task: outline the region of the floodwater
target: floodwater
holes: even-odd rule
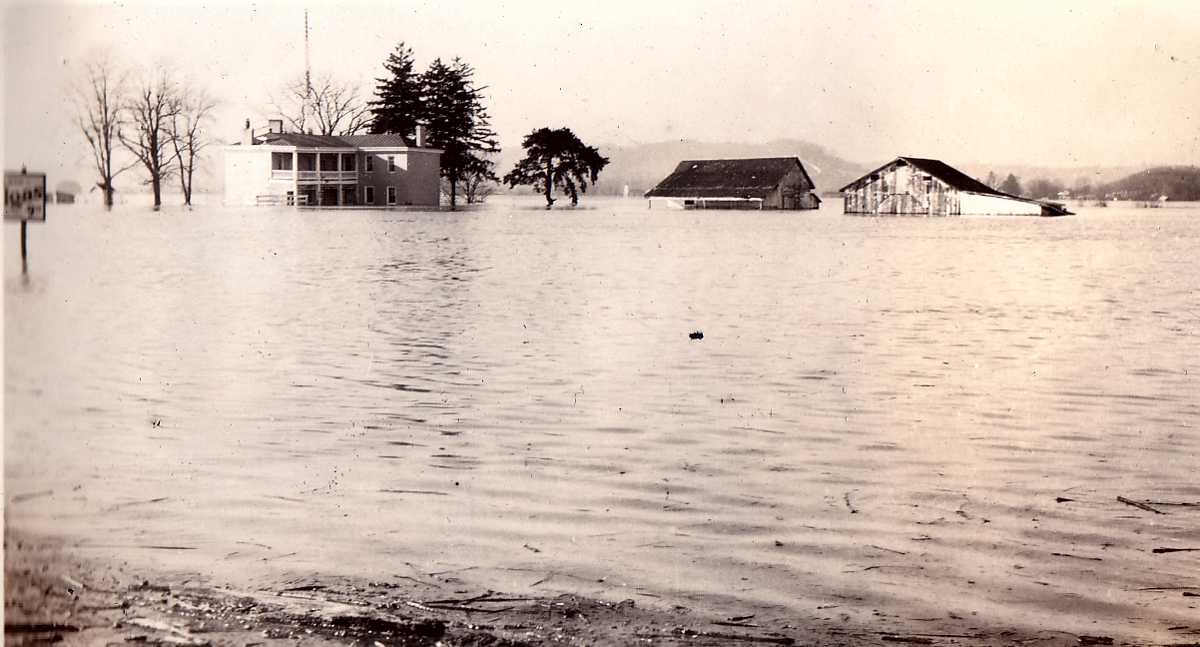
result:
[[[569,591],[645,604],[786,614],[800,624],[812,619],[904,626],[1015,627],[1171,641],[1200,622],[1197,600],[1172,587],[1200,587],[1200,552],[1152,552],[1155,548],[1200,548],[1200,508],[1165,504],[1200,501],[1200,209],[1080,208],[1072,218],[871,218],[843,216],[835,199],[818,213],[648,211],[643,201],[587,199],[582,210],[545,212],[534,201],[499,196],[483,209],[459,213],[224,210],[173,211],[52,209],[48,223],[29,225],[29,274],[21,276],[16,226],[5,225],[5,451],[8,524],[76,538],[85,548],[192,569],[234,584],[305,572],[386,577],[462,569],[462,579],[510,591]],[[1117,497],[1156,502],[1160,515],[1119,502]]]

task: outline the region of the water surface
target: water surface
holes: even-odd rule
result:
[[[5,226],[5,444],[8,523],[77,537],[97,551],[136,550],[234,582],[311,571],[372,576],[469,568],[473,579],[511,592],[530,588],[714,609],[746,608],[808,618],[906,624],[951,620],[973,626],[1026,627],[1169,640],[1197,621],[1196,599],[1149,587],[1200,586],[1200,552],[1152,553],[1154,547],[1200,547],[1200,509],[1164,506],[1157,516],[1115,499],[1200,502],[1200,209],[1087,209],[1070,218],[868,218],[843,216],[832,199],[820,213],[650,211],[642,201],[585,200],[585,209],[546,213],[534,201],[497,197],[485,209],[460,213],[227,210],[167,211],[59,209],[29,228],[30,269],[21,276],[15,226]]]

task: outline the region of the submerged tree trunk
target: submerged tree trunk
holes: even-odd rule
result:
[[[452,172],[450,179],[450,211],[456,211],[456,197],[457,191],[456,191],[458,182],[457,177]]]
[[[156,211],[160,210],[161,206],[161,169],[157,169],[151,176],[154,201],[153,209]]]
[[[190,172],[189,172],[181,166],[179,176],[181,185],[181,189],[184,199],[184,206],[190,207],[190,201],[191,197],[189,187],[188,185],[190,180]]]
[[[181,172],[181,177],[187,177],[183,187],[184,201],[185,206],[189,208],[191,207],[192,188],[192,172],[190,167],[186,172]]]
[[[113,204],[113,182],[111,166],[111,161],[106,164],[106,169],[104,181],[100,184],[104,194],[104,206],[107,211],[111,211]],[[108,154],[111,155],[111,146]]]
[[[552,166],[551,162],[548,158],[546,164],[545,189],[545,196],[547,203],[546,209],[550,210],[554,201],[552,194],[552,190],[553,186],[552,181]]]

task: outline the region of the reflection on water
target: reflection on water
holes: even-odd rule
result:
[[[1093,628],[1098,617],[1130,635],[1161,638],[1195,612],[1187,598],[1141,588],[1200,585],[1198,553],[1153,554],[1152,548],[1200,546],[1200,508],[1167,507],[1156,516],[1115,499],[1199,502],[1200,344],[1200,210],[1084,210],[1074,219],[881,219],[840,216],[833,201],[820,214],[647,211],[641,202],[593,202],[594,209],[545,213],[501,198],[484,210],[461,213],[217,211],[180,214],[63,212],[30,230],[30,275],[6,258],[6,479],[11,523],[84,536],[97,545],[192,545],[228,577],[281,568],[364,574],[401,572],[407,563],[481,567],[509,590],[532,583],[598,595],[642,594],[703,604],[773,605],[804,617],[969,618],[979,624]]]

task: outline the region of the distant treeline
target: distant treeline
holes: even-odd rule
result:
[[[1003,192],[1035,199],[1056,199],[1062,197],[1077,199],[1110,199],[1140,201],[1154,201],[1166,196],[1169,201],[1200,201],[1200,167],[1190,166],[1165,166],[1150,168],[1107,183],[1093,184],[1085,178],[1081,178],[1071,185],[1053,179],[1037,178],[1023,184],[1018,176],[1010,174],[1002,180],[992,172],[984,183]]]
[[[1104,195],[1120,199],[1146,201],[1159,199],[1162,195],[1173,201],[1200,201],[1200,167],[1192,166],[1165,166],[1150,168],[1104,186]]]

